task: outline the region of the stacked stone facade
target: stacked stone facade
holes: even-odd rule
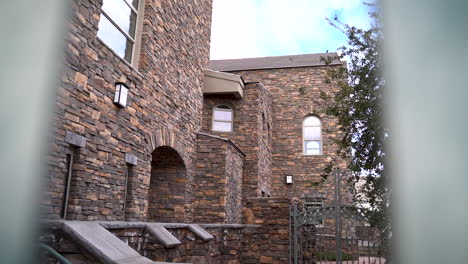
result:
[[[58,85],[55,110],[50,135],[49,172],[43,183],[45,194],[41,202],[42,218],[89,221],[104,221],[201,223],[215,236],[215,242],[205,243],[183,228],[170,231],[185,244],[175,249],[167,249],[157,243],[144,229],[112,230],[113,234],[150,259],[164,261],[191,261],[195,263],[287,263],[289,251],[289,207],[293,198],[321,197],[331,204],[333,188],[329,179],[318,188],[312,184],[319,181],[326,165],[334,159],[339,167],[346,168],[346,163],[337,157],[335,140],[342,138],[335,119],[324,114],[323,109],[326,104],[320,97],[320,92],[333,93],[333,88],[324,82],[327,66],[319,64],[313,66],[269,67],[253,70],[247,68],[227,71],[241,76],[242,97],[237,94],[204,94],[204,69],[209,68],[209,52],[212,0],[139,0],[144,6],[141,34],[135,45],[139,45],[138,63],[132,65],[120,57],[97,36],[103,0],[73,0],[69,24],[63,70]],[[323,151],[322,155],[303,155],[302,120],[311,114],[319,117],[322,123]],[[66,250],[90,263],[100,263],[97,259],[73,244],[66,235],[54,229],[50,245]],[[233,111],[232,132],[212,131],[213,109],[219,105],[228,105]],[[129,89],[127,107],[121,107],[113,103],[117,83],[124,83]],[[293,184],[285,184],[285,175],[293,176]]]
[[[177,152],[169,147],[158,147],[153,153],[151,168],[150,189],[148,195],[148,221],[165,222],[184,222],[190,218],[191,209],[190,204],[186,203],[187,197],[191,194],[186,190],[187,178],[186,180],[187,171],[183,161],[180,157]]]
[[[266,89],[271,93],[272,100],[270,117],[272,121],[271,131],[272,135],[271,143],[272,159],[271,163],[272,172],[271,176],[272,196],[279,197],[298,197],[325,198],[325,203],[332,204],[334,190],[332,177],[318,187],[313,184],[321,181],[321,177],[327,164],[332,161],[335,167],[346,169],[346,162],[336,155],[337,147],[336,141],[343,137],[337,126],[337,120],[323,113],[327,103],[322,98],[320,93],[325,93],[329,95],[336,92],[335,88],[325,82],[327,67],[342,67],[342,65],[328,66],[323,65],[308,67],[296,67],[233,71],[228,72],[241,75],[246,82],[261,82]],[[323,152],[319,155],[303,155],[303,135],[302,124],[304,119],[311,114],[319,117],[322,123],[322,132]],[[293,175],[293,184],[287,184],[285,180],[286,175]],[[349,193],[345,193],[344,198],[350,199]]]
[[[137,226],[123,227],[115,227],[107,229],[112,233],[142,255],[152,260],[167,263],[171,262],[178,263],[209,264],[227,263],[231,264],[250,263],[259,263],[260,257],[260,251],[257,250],[251,251],[252,246],[258,249],[259,226],[253,225],[246,226],[236,225],[209,224],[204,226],[204,229],[214,236],[213,240],[205,241],[185,227],[179,226],[167,227],[167,230],[179,240],[182,244],[172,247],[168,247],[152,236],[145,228]],[[42,242],[43,241],[50,245],[73,263],[84,264],[99,264],[106,263],[94,257],[82,247],[76,245],[71,237],[64,233],[56,226],[43,230]],[[42,257],[41,263],[55,263],[57,262],[51,254],[45,253]]]
[[[250,260],[246,260],[242,263],[289,263],[289,238],[290,226],[289,224],[291,200],[287,198],[265,198],[262,197],[258,198],[250,198],[246,200],[246,207],[250,210],[253,215],[253,223],[260,225],[258,238],[250,245],[250,249],[248,251],[251,255],[257,257]]]
[[[150,184],[152,153],[157,147],[166,146],[177,151],[185,163],[186,175],[184,204],[190,207],[193,202],[194,169],[193,164],[196,146],[196,131],[200,131],[201,123],[203,69],[208,66],[211,16],[211,0],[192,0],[186,1],[150,0],[143,1],[145,8],[142,32],[140,60],[139,65],[131,65],[118,56],[97,37],[102,0],[74,0],[72,4],[71,16],[69,20],[69,31],[66,37],[66,50],[63,70],[57,92],[56,106],[50,140],[49,173],[44,183],[45,195],[42,202],[42,211],[45,218],[60,218],[67,171],[67,154],[75,152],[67,218],[78,220],[123,220],[126,163],[124,159],[126,153],[135,155],[138,159],[138,165],[134,167],[133,177],[129,179],[131,189],[127,198],[128,219],[146,220],[148,211],[148,195]],[[123,82],[129,87],[128,106],[122,109],[113,104],[116,82]],[[67,130],[86,138],[86,147],[76,148],[64,141]]]
[[[196,168],[195,222],[202,223],[241,223],[242,211],[242,183],[243,161],[245,154],[233,144],[230,140],[216,136],[198,133],[198,142]]]
[[[245,154],[244,162],[243,185],[244,198],[249,197],[258,197],[271,194],[271,159],[272,155],[271,142],[272,133],[271,129],[272,121],[271,111],[272,107],[272,94],[260,83],[255,83],[246,83],[244,93],[244,98],[238,99],[229,95],[205,95],[204,100],[202,130],[207,133],[224,137],[229,139],[241,149]],[[233,109],[233,132],[220,132],[212,130],[212,120],[214,107],[222,104],[227,105]]]

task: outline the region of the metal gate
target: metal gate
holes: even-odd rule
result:
[[[321,264],[342,263],[365,264],[384,264],[386,260],[382,257],[381,238],[380,231],[369,226],[368,222],[361,209],[353,206],[341,204],[340,184],[337,176],[336,181],[336,187],[335,202],[333,206],[326,206],[318,208],[305,206],[299,203],[292,205],[290,211],[290,253],[289,258],[291,264],[304,264],[308,263]]]

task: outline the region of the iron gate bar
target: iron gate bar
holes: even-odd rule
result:
[[[362,261],[369,263],[370,261],[384,263],[380,257],[380,250],[374,249],[382,244],[373,242],[374,238],[370,233],[365,236],[365,232],[375,232],[373,228],[367,226],[367,218],[361,209],[352,205],[342,205],[340,192],[341,186],[341,180],[344,174],[335,173],[335,184],[336,192],[333,206],[326,206],[319,208],[309,208],[294,204],[290,206],[290,219],[289,228],[291,236],[289,243],[290,247],[289,258],[291,264],[301,264],[336,260],[336,263],[359,263],[359,256],[363,253]],[[327,225],[326,219],[334,219],[334,236],[333,233],[333,226]],[[367,240],[367,249],[364,245],[364,240]]]
[[[340,210],[341,202],[341,186],[340,184],[341,180],[341,176],[339,176],[337,171],[336,170],[334,171],[335,177],[335,205],[336,215],[335,228],[336,250],[336,259],[338,264],[342,264],[342,246],[341,235],[342,231],[341,214],[341,208]]]

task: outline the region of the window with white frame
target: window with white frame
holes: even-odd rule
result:
[[[143,5],[142,0],[103,0],[102,10],[99,23],[99,27],[97,35],[100,39],[116,53],[130,63],[135,62],[133,57],[137,50],[137,46],[136,42],[137,36],[137,26],[138,18],[137,20],[139,6]]]
[[[231,132],[233,128],[233,112],[231,108],[229,106],[225,105],[219,105],[213,108],[213,118],[212,129],[213,131],[226,132]]]
[[[318,117],[314,116],[309,116],[304,119],[303,124],[303,153],[306,155],[317,155],[322,154],[322,136],[321,121]]]

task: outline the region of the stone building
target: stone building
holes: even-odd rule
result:
[[[214,61],[209,61],[211,14],[211,0],[73,0],[69,21],[64,64],[56,96],[56,105],[50,136],[49,169],[43,188],[45,193],[41,203],[41,213],[47,224],[42,240],[61,253],[81,263],[136,263],[151,263],[149,259],[157,261],[204,263],[287,263],[289,251],[289,207],[291,200],[297,198],[321,205],[331,202],[329,182],[318,189],[311,184],[319,179],[324,167],[335,155],[334,140],[340,137],[335,120],[321,112],[325,103],[319,96],[320,92],[334,93],[324,82],[326,67],[343,67],[341,60],[325,66],[319,58],[337,54],[320,54]],[[110,254],[108,243],[95,237],[103,237],[120,250],[121,255]]]
[[[342,137],[337,127],[337,123],[335,119],[322,113],[327,103],[319,94],[323,92],[330,94],[334,92],[333,87],[325,83],[326,71],[328,67],[344,67],[343,61],[336,60],[325,66],[321,58],[338,55],[329,54],[314,54],[257,58],[211,61],[210,68],[214,70],[225,72],[241,76],[246,83],[255,83],[266,91],[268,100],[260,100],[259,105],[268,104],[257,115],[259,121],[258,130],[254,133],[259,136],[259,154],[258,159],[262,166],[263,173],[259,172],[258,188],[256,192],[249,193],[249,197],[254,196],[259,196],[263,193],[277,197],[288,197],[309,198],[329,203],[332,198],[330,182],[326,182],[319,190],[312,184],[319,181],[320,175],[324,173],[325,166],[333,160],[338,160],[336,166],[346,168],[346,163],[336,156],[337,146],[333,141]],[[210,120],[210,112],[205,109],[216,101],[221,102],[223,98],[216,99],[205,96],[204,120]],[[238,133],[246,133],[248,137],[252,132],[239,127]],[[287,175],[292,176],[292,184],[285,183]],[[236,141],[235,136],[224,135]],[[201,128],[209,129],[205,122]],[[243,113],[238,118],[242,124]],[[250,99],[246,97],[244,101],[259,99],[254,98]],[[251,143],[245,149],[255,145]]]

